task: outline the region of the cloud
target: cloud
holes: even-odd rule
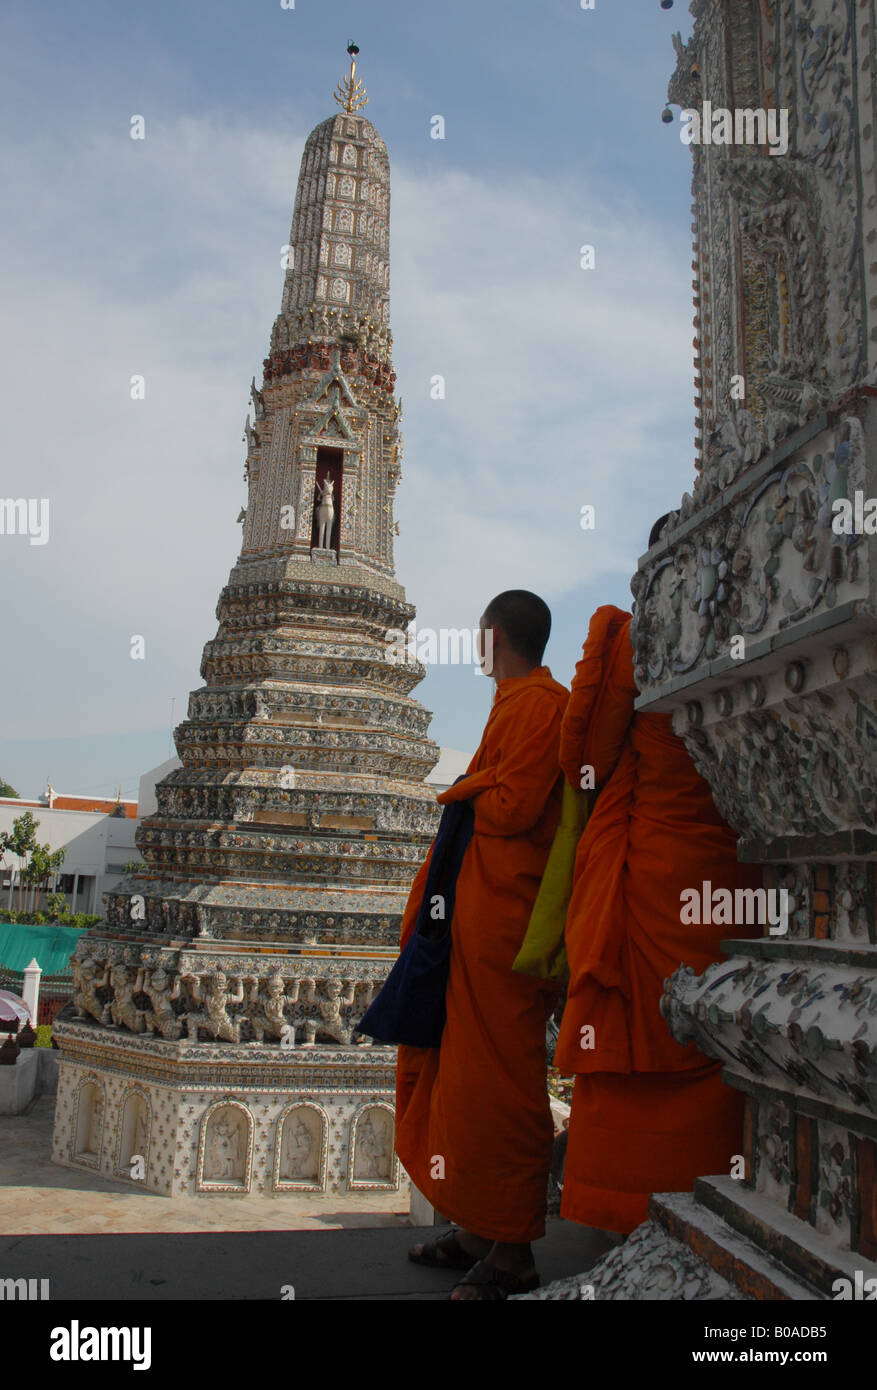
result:
[[[692,360],[681,248],[667,243],[666,232],[596,194],[532,177],[498,185],[456,172],[425,181],[400,171],[394,182],[393,317],[405,403],[404,481],[398,508],[404,530],[396,558],[401,576],[425,614],[447,610],[450,625],[474,594],[486,595],[512,583],[556,597],[607,574],[628,577],[668,487],[659,441],[682,443],[688,423],[678,406],[689,398]],[[581,270],[579,252],[584,243],[596,246],[595,270]],[[429,399],[429,382],[436,373],[446,377],[445,400]],[[596,507],[596,530],[584,532],[579,520],[585,503]]]

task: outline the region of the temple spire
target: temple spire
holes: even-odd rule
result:
[[[362,81],[356,78],[356,56],[360,50],[355,43],[351,42],[348,46],[347,51],[351,59],[349,75],[339,83],[334,94],[334,98],[348,114],[352,114],[360,110],[369,100]]]

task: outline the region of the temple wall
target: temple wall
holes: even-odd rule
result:
[[[392,1049],[318,1051],[314,1056],[262,1046],[227,1049],[221,1064],[222,1084],[217,1088],[215,1050],[209,1046],[185,1047],[122,1036],[99,1039],[90,1027],[67,1024],[60,1072],[52,1154],[53,1162],[167,1196],[336,1194],[408,1192],[408,1181],[393,1152],[395,1055]]]
[[[698,977],[684,964],[666,983],[662,1008],[672,1034],[724,1063],[723,1080],[747,1096],[741,1167],[729,1153],[727,1172],[698,1179],[693,1194],[653,1195],[649,1222],[587,1274],[597,1297],[831,1299],[839,1277],[851,1287],[877,1275],[877,491],[877,193],[874,152],[875,0],[693,0],[694,34],[686,44],[676,36],[677,65],[668,94],[699,138],[692,140],[696,439],[694,487],[666,517],[632,581],[638,710],[668,712],[724,816],[738,833],[740,858],[763,866],[764,914],[734,903],[734,929],[749,926],[749,939],[726,941],[727,957]],[[734,139],[721,139],[721,108],[728,110]],[[547,1297],[577,1297],[564,1285]]]

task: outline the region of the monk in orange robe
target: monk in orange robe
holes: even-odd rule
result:
[[[753,933],[750,925],[687,924],[685,889],[759,887],[760,871],[737,863],[736,836],[716,811],[708,784],[698,774],[682,741],[673,734],[668,714],[637,713],[629,614],[608,606],[595,613],[572,687],[561,735],[561,763],[571,786],[594,785],[599,794],[578,848],[565,932],[571,979],[554,1063],[564,1072],[576,1073],[560,1214],[591,1227],[627,1234],[645,1219],[651,1192],[692,1190],[695,1176],[728,1171],[742,1144],[742,1096],[720,1081],[720,1064],[673,1039],[659,1009],[664,980],[684,962],[699,973],[721,957],[721,939]]]
[[[482,667],[491,648],[496,694],[482,739],[465,777],[438,797],[440,804],[470,799],[475,826],[457,881],[446,1004],[447,1016],[440,1048],[399,1047],[397,1069],[396,1151],[413,1181],[439,1211],[459,1227],[432,1244],[415,1246],[408,1255],[418,1263],[469,1271],[451,1297],[494,1300],[538,1286],[530,1243],[543,1235],[553,1132],[547,1085],[545,1025],[558,999],[554,985],[513,972],[560,814],[563,787],[558,758],[561,721],[569,693],[540,662],[550,633],[550,612],[542,600],[526,591],[512,590],[496,597],[480,619]],[[403,918],[402,945],[410,937],[421,903],[430,858],[416,876]]]

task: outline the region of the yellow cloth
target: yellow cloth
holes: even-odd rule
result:
[[[565,921],[572,890],[577,847],[590,813],[594,794],[571,787],[565,778],[561,815],[523,942],[512,968],[517,972],[562,982],[569,976],[564,937]]]

